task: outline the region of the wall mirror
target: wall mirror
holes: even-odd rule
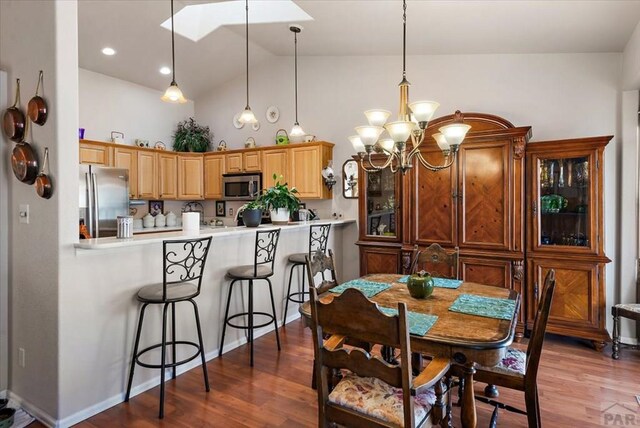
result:
[[[354,160],[347,160],[343,165],[343,172],[342,176],[343,188],[343,194],[344,198],[351,199],[358,199],[358,163]]]

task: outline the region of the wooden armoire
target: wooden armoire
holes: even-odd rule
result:
[[[521,337],[525,329],[531,329],[544,278],[549,268],[556,271],[556,290],[547,329],[551,332],[590,340],[598,350],[610,339],[606,329],[605,265],[610,261],[604,253],[603,202],[603,151],[611,136],[529,143],[531,127],[515,127],[505,119],[488,114],[464,113],[464,123],[473,126],[461,146],[456,160],[450,168],[433,172],[415,163],[413,168],[404,175],[386,170],[359,174],[359,245],[361,275],[376,273],[408,273],[415,249],[437,243],[449,250],[460,249],[459,272],[461,279],[516,290],[522,297],[517,334]],[[451,115],[430,121],[421,153],[431,164],[440,165],[444,157],[432,138],[439,128],[453,119]],[[434,265],[434,275],[440,273]]]
[[[393,175],[388,169],[381,172],[360,174],[360,237],[359,241],[361,274],[384,272],[407,272],[416,245],[421,249],[435,242],[447,249],[460,248],[460,279],[517,290],[524,297],[524,232],[525,146],[531,134],[531,127],[515,127],[505,119],[492,115],[476,113],[464,113],[464,123],[473,126],[460,148],[456,161],[450,168],[433,172],[417,164],[403,176],[399,173]],[[454,116],[446,116],[431,121],[426,131],[426,141],[421,149],[423,156],[434,165],[442,164],[443,155],[431,137],[438,129],[452,120]],[[523,334],[525,311],[521,311],[518,333]]]

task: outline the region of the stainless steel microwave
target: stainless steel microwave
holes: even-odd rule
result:
[[[223,174],[222,178],[223,190],[223,199],[228,200],[253,200],[259,195],[262,188],[262,173],[252,173]]]

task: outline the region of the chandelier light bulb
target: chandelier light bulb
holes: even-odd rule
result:
[[[367,118],[369,125],[374,126],[380,126],[378,127],[384,126],[387,120],[391,114],[391,112],[387,110],[377,109],[371,109],[373,110],[368,110],[364,112],[364,113]]]
[[[348,137],[353,147],[357,154],[358,153],[365,152],[365,148],[363,143],[358,135],[353,135],[349,137]]]
[[[453,123],[439,128],[439,130],[444,136],[449,145],[454,146],[460,145],[463,141],[465,137],[471,126],[466,124],[460,123]]]
[[[360,126],[355,128],[355,129],[359,136],[361,141],[365,147],[370,147],[374,145],[378,140],[381,134],[384,130],[384,128],[377,126]]]

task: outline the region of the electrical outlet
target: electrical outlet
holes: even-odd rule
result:
[[[29,205],[27,204],[20,204],[19,207],[19,221],[20,223],[29,224]]]
[[[234,210],[233,208],[229,208],[228,211],[229,214],[227,215],[232,216],[234,215]]]
[[[18,351],[18,361],[19,365],[21,368],[25,368],[26,366],[26,356],[25,349],[23,348],[19,348]]]

